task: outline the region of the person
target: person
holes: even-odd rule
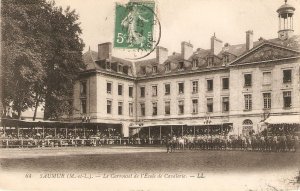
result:
[[[129,43],[129,46],[133,46],[136,44],[141,44],[141,48],[143,45],[143,41],[145,37],[141,36],[141,34],[137,32],[137,26],[138,20],[141,20],[141,22],[148,22],[148,20],[142,17],[142,16],[138,8],[137,4],[133,4],[129,6],[129,10],[130,10],[128,14],[121,22],[121,24],[123,28],[127,28],[128,37],[127,38],[127,43]]]

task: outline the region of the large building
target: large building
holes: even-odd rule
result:
[[[185,42],[181,42],[181,52],[169,54],[167,49],[162,47],[156,47],[156,58],[134,62],[112,56],[112,43],[98,44],[98,52],[90,50],[84,54],[84,61],[88,68],[80,74],[74,88],[74,103],[73,120],[81,120],[83,116],[90,118],[92,122],[98,122],[108,126],[114,124],[122,126],[122,132],[125,137],[140,131],[141,127],[152,127],[151,131],[161,134],[173,127],[175,131],[181,129],[181,133],[195,131],[195,126],[222,124],[232,124],[232,131],[237,134],[246,134],[253,130],[260,131],[260,122],[270,116],[279,116],[300,115],[300,64],[299,60],[300,54],[300,36],[293,34],[293,15],[296,8],[286,3],[277,10],[279,22],[278,38],[268,40],[261,38],[257,41],[253,41],[253,31],[247,31],[245,35],[245,43],[237,45],[223,44],[222,40],[218,39],[215,35],[211,37],[211,49],[194,49],[192,44]]]

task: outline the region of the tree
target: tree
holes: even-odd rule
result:
[[[71,105],[69,99],[71,95],[74,80],[77,74],[84,66],[82,59],[82,50],[84,45],[79,36],[81,34],[80,23],[77,22],[79,16],[68,8],[64,11],[61,7],[55,7],[54,2],[48,2],[45,0],[6,0],[2,2],[1,10],[2,12],[2,36],[1,40],[2,54],[3,84],[2,82],[3,96],[2,101],[5,108],[11,104],[14,111],[18,112],[18,118],[21,118],[21,112],[29,108],[35,108],[35,113],[32,119],[35,119],[37,108],[41,102],[45,102],[45,118],[59,118]]]
[[[22,1],[8,0],[2,2],[2,36],[1,40],[2,52],[3,82],[2,81],[3,95],[3,105],[7,106],[12,102],[12,109],[17,112],[19,119],[21,116],[21,112],[32,107],[34,102],[33,98],[34,86],[40,83],[45,73],[42,66],[44,60],[41,53],[41,42],[44,42],[42,38],[39,34],[39,29],[42,28],[40,17],[41,11],[40,7],[46,3],[42,0],[37,1],[29,0]]]
[[[45,108],[44,117],[47,119],[56,119],[69,111],[72,106],[70,102],[70,97],[72,97],[73,82],[74,82],[80,70],[84,69],[85,66],[82,60],[82,52],[84,45],[79,36],[82,32],[78,22],[78,15],[68,7],[65,11],[60,7],[54,7],[51,18],[51,48],[48,55],[46,70],[47,73],[46,84],[47,89],[45,99]]]

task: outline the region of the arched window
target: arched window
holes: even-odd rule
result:
[[[247,119],[243,121],[243,130],[242,131],[243,135],[249,135],[250,132],[253,131],[253,122],[249,119]]]

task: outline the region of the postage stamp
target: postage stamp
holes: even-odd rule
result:
[[[126,4],[122,4],[116,3],[116,11],[114,41],[114,48],[135,49],[141,51],[150,51],[154,47],[153,32],[154,26],[156,21],[155,16],[155,3],[150,1],[151,2],[130,2]]]

